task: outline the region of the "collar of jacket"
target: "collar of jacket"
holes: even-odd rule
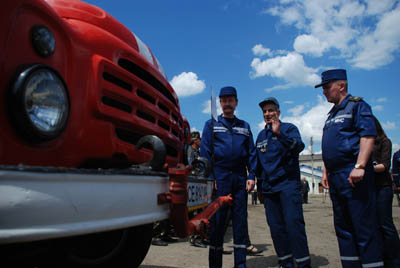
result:
[[[329,112],[328,114],[331,114],[339,110],[344,109],[349,101],[349,99],[351,96],[351,94],[348,94],[345,98],[340,105],[337,106],[333,106]]]
[[[237,123],[239,119],[235,116],[234,116],[233,120],[234,118],[232,125],[221,115],[219,115],[218,118],[218,122],[222,123],[223,125],[229,129],[233,128]]]

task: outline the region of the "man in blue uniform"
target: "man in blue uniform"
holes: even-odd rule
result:
[[[299,154],[304,148],[304,143],[302,142],[300,134],[296,126],[290,123],[282,122],[279,120],[280,112],[278,101],[274,98],[270,97],[259,103],[263,113],[264,120],[266,124],[265,128],[260,132],[257,138],[256,145],[257,157],[258,161],[256,173],[258,178],[257,187],[262,193],[267,220],[271,233],[275,249],[277,253],[280,267],[294,267],[293,259],[297,264],[297,267],[310,267],[310,259],[305,228],[302,205],[301,186],[299,164]]]
[[[218,117],[218,122],[212,119],[207,121],[204,127],[203,132],[200,150],[200,156],[205,157],[213,164],[213,171],[211,176],[215,178],[216,197],[232,194],[233,202],[232,207],[225,207],[220,209],[212,219],[210,226],[210,234],[209,267],[222,267],[222,258],[224,227],[228,209],[232,209],[232,218],[234,245],[234,259],[235,267],[246,267],[247,227],[247,192],[250,192],[254,186],[256,159],[253,137],[248,123],[237,118],[234,114],[235,109],[238,104],[236,89],[232,87],[223,87],[220,91],[219,97],[223,114]]]
[[[342,267],[383,267],[382,254],[382,243],[377,223],[376,204],[376,198],[373,167],[370,157],[376,134],[375,126],[370,106],[358,97],[352,97],[348,92],[346,71],[342,69],[335,69],[322,72],[322,82],[314,87],[323,87],[323,93],[329,102],[334,104],[325,123],[322,141],[322,153],[325,166],[321,183],[325,188],[329,188],[330,196],[332,201],[334,214],[334,223],[339,245]]]
[[[394,185],[394,192],[397,198],[398,204],[400,206],[400,164],[400,150],[398,150],[398,151],[394,153],[392,161],[392,173]]]

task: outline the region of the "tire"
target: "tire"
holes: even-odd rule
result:
[[[57,256],[61,252],[62,265],[65,267],[138,267],[144,259],[150,247],[152,238],[153,224],[148,224],[127,229],[106,232],[65,239],[60,244],[61,250],[57,250]],[[59,266],[59,259],[57,263]]]

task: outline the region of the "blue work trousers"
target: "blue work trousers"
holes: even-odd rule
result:
[[[300,189],[300,183],[298,186],[282,190],[275,193],[263,194],[265,211],[268,225],[269,225],[275,250],[277,253],[280,266],[285,267],[294,267],[293,258],[296,262],[298,267],[310,267],[310,259],[305,228],[305,224],[303,215],[302,200]]]
[[[384,186],[380,187],[378,186],[376,190],[377,202],[377,206],[378,224],[381,232],[383,236],[383,243],[384,245],[383,249],[384,268],[400,268],[400,242],[399,235],[395,226],[393,222],[392,212],[393,196],[393,191],[391,186]]]
[[[342,266],[345,268],[362,267],[367,267],[371,268],[378,267],[383,267],[381,234],[378,229],[376,203],[376,195],[373,172],[366,172],[362,181],[356,183],[353,189],[347,181],[347,179],[353,167],[352,167],[329,173],[328,181],[330,187],[335,189],[329,193],[332,201],[334,214],[334,224],[339,246]]]
[[[226,220],[229,208],[231,209],[232,215],[233,236],[234,244],[234,262],[235,268],[246,268],[246,250],[248,237],[247,230],[247,207],[246,176],[233,173],[228,174],[217,174],[217,190],[216,197],[232,194],[233,202],[232,206],[225,206],[218,210],[216,214],[212,218],[210,224],[210,236],[209,259],[209,268],[222,268],[222,254]]]

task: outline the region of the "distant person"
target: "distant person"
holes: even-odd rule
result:
[[[304,148],[304,143],[302,142],[300,134],[296,126],[290,123],[282,122],[279,120],[280,112],[279,102],[275,98],[270,97],[259,103],[266,124],[264,129],[259,133],[256,142],[257,157],[258,161],[256,175],[261,179],[257,181],[258,185],[257,189],[262,192],[266,216],[274,246],[281,267],[294,267],[293,261],[295,261],[298,267],[310,267],[310,258],[303,214],[299,162],[299,154]]]
[[[200,133],[197,131],[193,131],[191,134],[191,143],[189,147],[187,152],[188,160],[188,164],[191,165],[193,161],[193,160],[197,159],[200,155],[200,148],[201,140]]]
[[[392,179],[389,171],[391,164],[391,154],[392,144],[390,140],[386,135],[379,121],[374,117],[375,124],[378,136],[375,141],[372,153],[372,158],[374,167],[374,171],[376,190],[376,195],[378,218],[378,224],[383,235],[383,258],[385,267],[400,267],[400,239],[396,228],[393,222],[392,211],[393,198]]]
[[[217,122],[213,119],[207,121],[204,127],[200,150],[201,157],[205,157],[211,163],[213,171],[211,175],[215,182],[216,197],[225,196],[231,194],[233,201],[232,206],[225,206],[218,210],[211,220],[210,227],[209,267],[222,267],[222,259],[224,228],[228,209],[232,211],[233,238],[234,240],[234,266],[243,268],[246,267],[247,227],[247,206],[248,194],[254,187],[256,161],[256,157],[252,133],[248,123],[238,118],[233,114],[238,104],[237,93],[235,87],[222,87],[219,94],[220,102],[223,113],[219,116]]]
[[[373,148],[376,134],[375,125],[370,106],[360,98],[351,96],[348,92],[347,75],[345,69],[335,69],[322,72],[322,82],[314,87],[323,87],[323,93],[329,102],[335,104],[329,113],[323,129],[322,146],[322,153],[325,169],[324,167],[321,183],[325,188],[329,188],[334,214],[334,224],[339,245],[342,267],[383,267],[382,250],[382,243],[377,223],[376,194],[372,161],[370,156]]]
[[[396,195],[398,203],[399,208],[400,206],[400,175],[399,177],[400,171],[400,148],[398,151],[394,153],[392,161],[392,172],[393,180],[394,186],[393,184],[394,194]]]
[[[304,204],[308,204],[308,193],[310,190],[309,184],[307,180],[303,177],[301,180],[301,188],[302,196],[302,200]]]

